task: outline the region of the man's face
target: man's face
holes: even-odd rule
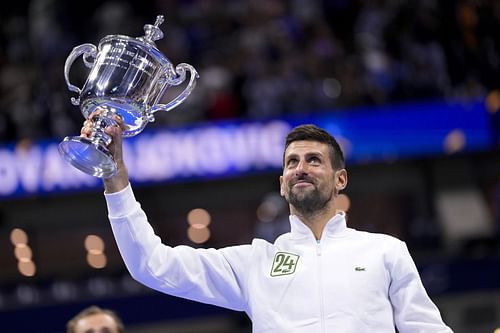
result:
[[[75,333],[118,333],[118,329],[115,320],[109,315],[105,313],[98,313],[82,318],[76,323],[75,328]]]
[[[285,151],[283,175],[280,178],[280,185],[281,193],[293,208],[303,214],[310,214],[325,207],[328,203],[333,202],[332,200],[336,192],[336,185],[338,178],[331,164],[329,145],[314,141],[295,141],[290,144]]]

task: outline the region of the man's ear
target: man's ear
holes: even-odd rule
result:
[[[284,188],[283,180],[283,176],[281,176],[279,177],[280,187],[280,194],[283,198],[285,196],[285,192],[283,186]]]
[[[346,188],[348,181],[347,173],[346,169],[341,169],[337,171],[336,172],[335,183],[335,187],[337,191],[337,193]]]

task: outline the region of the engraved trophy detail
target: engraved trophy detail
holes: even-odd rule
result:
[[[89,139],[78,136],[67,136],[59,145],[59,151],[65,160],[83,172],[101,178],[109,178],[116,173],[116,164],[107,148],[112,138],[103,131],[107,126],[116,125],[112,115],[119,115],[127,128],[123,132],[123,137],[131,137],[140,133],[148,123],[154,121],[154,113],[158,111],[170,111],[185,101],[195,87],[198,74],[194,67],[183,62],[175,67],[156,47],[155,42],[164,36],[159,26],[163,21],[163,15],[158,15],[154,25],[148,24],[144,26],[145,36],[136,38],[120,35],[109,35],[100,40],[98,47],[88,43],[75,47],[66,60],[64,71],[65,79],[69,90],[79,95],[71,98],[72,104],[79,107],[82,114],[87,119],[97,108],[104,111],[93,117],[92,133]],[[90,73],[81,89],[70,83],[69,76],[70,68],[79,56],[83,56],[83,61],[86,67],[90,68]],[[166,104],[159,103],[169,87],[179,85],[186,80],[186,71],[190,71],[190,79],[185,89],[176,97]]]

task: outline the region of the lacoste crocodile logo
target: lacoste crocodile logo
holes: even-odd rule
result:
[[[356,267],[355,266],[355,271],[365,271],[367,270],[363,267],[358,267],[360,266]]]

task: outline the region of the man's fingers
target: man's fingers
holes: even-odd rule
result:
[[[112,142],[116,143],[121,144],[122,132],[128,129],[128,126],[124,124],[123,118],[118,114],[112,114],[111,117],[116,123],[116,125],[111,125],[104,128],[104,132],[112,137]],[[90,114],[88,118],[84,121],[83,126],[81,129],[81,136],[88,138],[92,136],[95,118],[105,112],[107,110],[103,108],[98,108]]]
[[[91,128],[87,126],[83,126],[81,129],[81,136],[88,137],[90,137],[92,133],[92,129]]]
[[[113,137],[117,136],[116,135],[116,127],[118,126],[109,126],[104,129],[104,131],[105,133]]]
[[[112,136],[114,141],[116,141],[116,139],[121,138],[122,133],[122,129],[118,126],[109,126],[105,128],[105,132],[109,135]]]
[[[101,108],[103,107],[99,107],[91,113],[88,118],[88,120],[92,121],[95,117],[103,113],[104,111],[105,113],[105,109]]]
[[[120,127],[122,131],[124,131],[128,129],[128,126],[125,124],[122,116],[118,114],[114,114],[113,117],[113,118],[116,122],[119,127]]]

